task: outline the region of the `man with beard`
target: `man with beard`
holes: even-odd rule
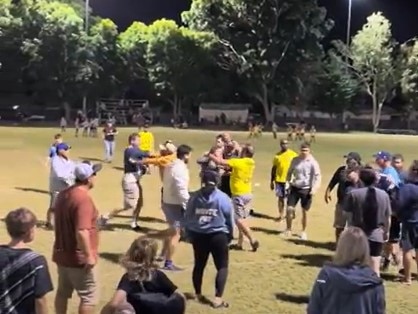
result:
[[[344,156],[346,159],[346,165],[337,168],[329,183],[325,193],[324,199],[327,205],[332,199],[331,194],[332,190],[337,186],[337,201],[335,209],[334,223],[336,242],[337,243],[340,235],[344,230],[346,226],[348,221],[348,217],[343,208],[343,204],[347,190],[352,184],[348,179],[347,174],[354,168],[360,166],[361,162],[361,158],[358,152],[351,152]]]
[[[241,150],[240,146],[236,141],[232,140],[232,139],[229,133],[225,133],[221,135],[224,143],[223,156],[222,160],[227,160],[232,158],[239,157],[240,155]],[[227,168],[226,168],[221,177],[220,190],[227,194],[227,195],[231,197],[232,195],[230,185],[231,170]]]

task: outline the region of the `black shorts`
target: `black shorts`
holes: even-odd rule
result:
[[[389,234],[389,243],[397,243],[400,241],[401,237],[401,223],[398,219],[397,217],[393,216],[391,218],[391,222]]]
[[[306,211],[307,211],[311,208],[312,202],[312,196],[309,189],[300,189],[295,187],[291,187],[289,193],[287,200],[287,204],[290,208],[294,209],[297,205],[299,201],[300,201],[302,209]]]
[[[371,241],[369,239],[368,243],[369,241],[370,256],[373,257],[379,257],[382,255],[383,249],[383,243],[379,242]]]
[[[225,176],[221,176],[221,180],[220,184],[219,189],[226,194],[231,197],[232,195],[230,187],[230,176],[228,175],[223,175]]]
[[[401,245],[403,251],[418,250],[418,224],[411,224],[405,223],[407,224],[403,224],[402,229]]]

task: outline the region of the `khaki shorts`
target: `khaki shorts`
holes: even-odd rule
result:
[[[122,180],[123,198],[123,209],[131,209],[142,208],[143,204],[143,197],[142,188],[139,182],[133,174],[125,174]]]
[[[343,205],[341,204],[337,204],[335,208],[334,224],[334,228],[339,229],[343,229],[348,225],[350,216],[349,213],[345,212],[343,209]]]
[[[232,199],[235,215],[235,219],[247,219],[250,215],[250,213],[249,206],[252,200],[252,196],[253,195],[249,194],[247,195],[233,196]]]
[[[94,306],[98,304],[98,291],[97,270],[97,266],[90,269],[80,268],[72,268],[59,266],[57,267],[58,273],[58,279],[57,296],[66,299],[70,299],[74,290],[76,291],[79,297],[82,304],[89,306]]]

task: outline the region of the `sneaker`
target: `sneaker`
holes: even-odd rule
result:
[[[177,266],[173,264],[167,264],[169,265],[165,265],[163,268],[164,270],[169,271],[183,271],[184,269]]]
[[[252,244],[251,242],[252,251],[255,252],[257,251],[260,245],[259,241],[255,240]]]
[[[286,237],[291,237],[292,235],[292,234],[291,230],[286,230],[283,232],[283,236]]]
[[[384,273],[385,272],[389,270],[389,267],[391,262],[389,258],[384,258],[382,264],[381,269]]]
[[[307,234],[306,232],[302,232],[300,236],[301,240],[307,240],[308,239]]]
[[[106,226],[109,220],[110,219],[108,214],[106,215],[101,215],[98,220],[98,224],[101,228],[102,227]]]
[[[132,230],[136,231],[140,228],[137,222],[136,221],[132,221],[131,224],[131,226]]]

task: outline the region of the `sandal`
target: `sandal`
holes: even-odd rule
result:
[[[217,304],[213,303],[212,306],[215,309],[229,308],[229,304],[227,302],[223,301],[221,303]]]
[[[229,247],[230,250],[241,251],[243,251],[243,246],[241,246],[237,244],[231,244]]]

